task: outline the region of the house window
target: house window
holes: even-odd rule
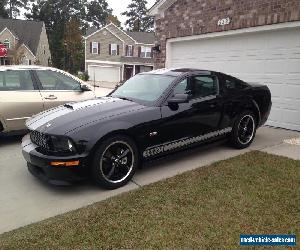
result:
[[[118,45],[116,44],[111,44],[111,53],[110,54],[114,56],[117,55],[118,55]]]
[[[133,45],[128,45],[127,47],[126,56],[128,57],[132,57],[133,55]]]
[[[4,42],[4,46],[5,45],[7,49],[10,49],[10,42],[7,38]]]
[[[92,54],[98,54],[99,53],[98,48],[99,50],[98,42],[92,42]]]
[[[141,48],[141,52],[140,56],[143,58],[151,58],[152,56],[152,51],[151,47],[146,47],[142,46]]]

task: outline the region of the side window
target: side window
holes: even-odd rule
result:
[[[12,70],[10,71],[4,71],[0,72],[0,91],[10,91],[29,90],[34,90],[34,85],[31,76],[30,72],[27,70]]]
[[[218,90],[217,82],[215,77],[209,76],[192,76],[191,78],[192,98],[197,98],[204,97],[212,95],[216,95]]]
[[[189,94],[190,92],[188,85],[188,80],[187,78],[185,79],[179,83],[177,85],[174,89],[174,94]]]
[[[240,89],[244,89],[246,86],[247,85],[243,82],[237,79],[229,77],[224,77],[224,80],[225,88],[229,90]]]
[[[42,86],[43,90],[80,90],[80,83],[70,77],[66,76],[61,73],[47,70],[37,70],[36,73],[39,79]]]

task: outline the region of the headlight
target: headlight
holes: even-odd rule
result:
[[[50,141],[52,150],[58,152],[76,152],[76,149],[73,142],[68,138],[63,136],[50,136]]]

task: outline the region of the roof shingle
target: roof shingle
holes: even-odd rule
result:
[[[40,37],[41,31],[42,33],[43,22],[34,21],[28,20],[10,19],[6,19],[0,18],[0,32],[1,32],[6,28],[7,28],[19,39],[20,43],[24,43],[32,52],[35,56],[36,54],[39,43]]]
[[[133,38],[136,42],[146,44],[154,44],[155,42],[155,34],[152,32],[126,32],[129,36]]]

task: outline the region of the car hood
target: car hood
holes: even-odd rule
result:
[[[47,110],[34,116],[26,121],[26,125],[29,130],[35,130],[40,132],[49,134],[62,135],[66,134],[75,129],[82,126],[103,120],[107,118],[111,118],[122,115],[122,114],[145,108],[145,106],[138,104],[134,102],[112,97],[104,97],[85,101],[73,103],[68,103],[57,107],[52,109]]]

